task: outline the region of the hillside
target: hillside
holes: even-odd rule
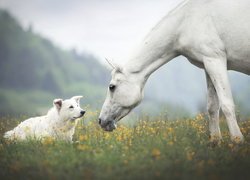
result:
[[[66,98],[76,94],[80,94],[88,98],[84,98],[84,104],[96,105],[96,100],[104,97],[104,83],[108,81],[108,75],[107,71],[98,61],[95,57],[90,54],[77,54],[74,50],[70,51],[63,50],[57,47],[50,41],[33,32],[31,26],[28,30],[24,30],[14,18],[6,11],[0,9],[0,86],[0,113],[8,114],[29,112],[38,113],[37,107],[47,107],[48,103],[52,103],[53,98],[58,97]]]

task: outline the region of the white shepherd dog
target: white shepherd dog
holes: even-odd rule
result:
[[[53,102],[53,107],[48,111],[47,115],[38,117],[31,118],[24,121],[12,130],[5,133],[4,136],[6,139],[13,140],[40,139],[50,137],[58,140],[62,140],[72,142],[73,135],[75,131],[75,128],[77,124],[77,119],[81,117],[85,114],[84,110],[80,108],[80,100],[83,96],[75,96],[70,99],[65,100],[59,99],[55,99]]]

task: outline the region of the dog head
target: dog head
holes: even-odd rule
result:
[[[85,112],[80,106],[80,99],[83,97],[81,96],[75,96],[69,99],[64,100],[60,99],[55,99],[53,102],[55,107],[58,112],[59,116],[59,118],[66,121],[67,120],[72,120],[72,121],[78,118],[83,117],[83,116],[85,113]]]

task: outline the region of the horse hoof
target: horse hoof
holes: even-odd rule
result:
[[[236,144],[240,144],[244,143],[244,138],[241,134],[241,136],[233,136],[231,137],[231,141]]]

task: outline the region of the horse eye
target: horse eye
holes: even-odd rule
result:
[[[114,91],[116,86],[112,84],[109,85],[109,89],[112,93]]]
[[[70,109],[74,108],[72,105],[69,107]]]

